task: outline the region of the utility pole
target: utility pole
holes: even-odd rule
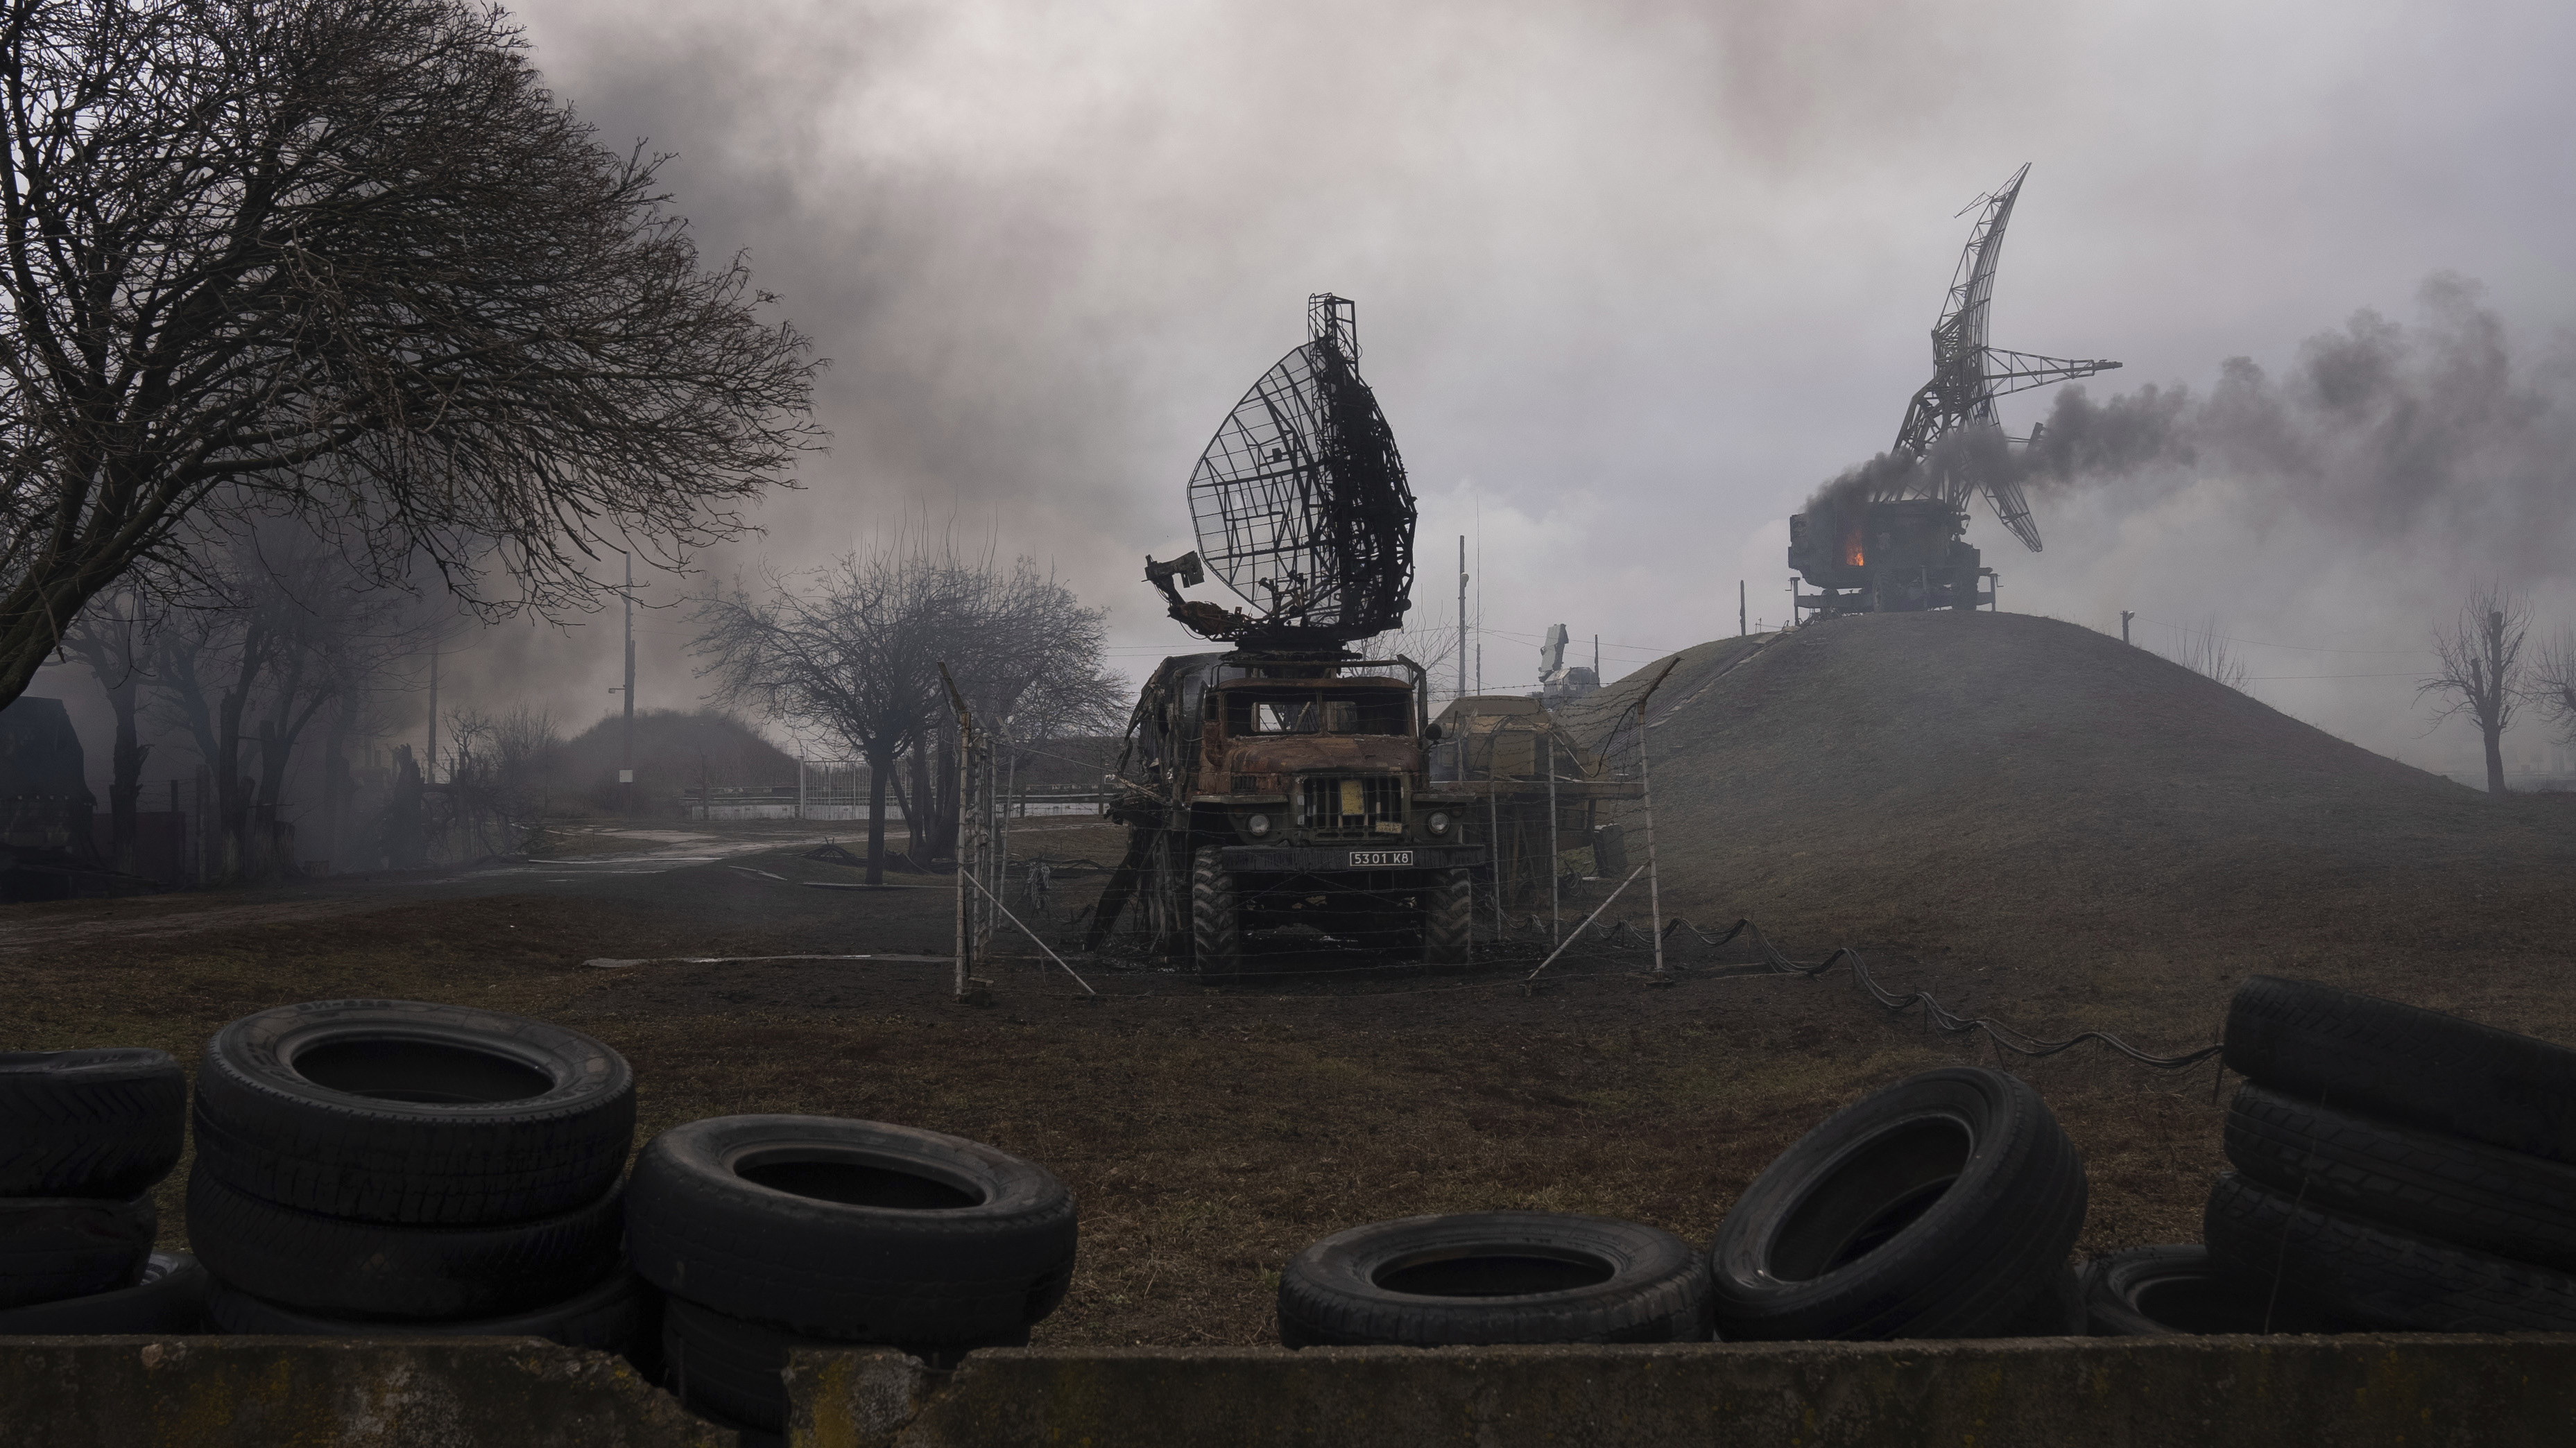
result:
[[[1593,638],[1593,655],[1595,684],[1596,688],[1603,682],[1601,674],[1600,643],[1597,632]]]
[[[1748,604],[1747,585],[1745,580],[1739,579],[1739,636],[1749,635],[1749,628],[1747,624],[1747,610]]]
[[[2130,623],[2134,616],[2133,611],[2123,609],[2120,613],[2123,644],[2130,644]]]
[[[1458,695],[1462,698],[1468,697],[1468,632],[1466,607],[1469,576],[1466,569],[1466,535],[1459,535],[1459,579],[1458,608],[1459,628]]]
[[[633,594],[632,557],[629,551],[625,558],[623,726],[621,762],[619,780],[626,813],[631,816],[634,812],[633,786],[634,782],[633,736],[635,715],[636,662],[633,623]]]
[[[438,716],[438,676],[439,650],[434,643],[430,664],[429,699],[429,720],[427,742],[427,754],[423,770],[423,784],[435,783],[436,747]]]

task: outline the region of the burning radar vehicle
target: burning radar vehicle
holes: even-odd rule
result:
[[[1472,939],[1472,871],[1486,863],[1485,847],[1464,842],[1466,796],[1434,788],[1425,765],[1438,730],[1428,721],[1425,671],[1408,658],[1369,659],[1351,647],[1400,624],[1410,591],[1415,510],[1392,434],[1358,367],[1354,304],[1324,293],[1308,299],[1309,339],[1264,374],[1231,412],[1198,462],[1187,488],[1200,549],[1168,563],[1147,558],[1147,580],[1163,591],[1174,619],[1231,650],[1166,658],[1141,692],[1102,810],[1131,834],[1089,930],[1095,950],[1124,922],[1153,949],[1211,975],[1242,969],[1246,932],[1293,925],[1414,955],[1432,965],[1464,965]],[[1250,607],[1236,610],[1181,595],[1212,572]]]
[[[1965,542],[1969,498],[1981,491],[2001,521],[2033,552],[2041,551],[2041,537],[2018,481],[2013,448],[2029,441],[2004,435],[1995,403],[2005,395],[2120,367],[2118,361],[2055,358],[1991,347],[1986,339],[1994,281],[2006,228],[2029,168],[2026,163],[2000,189],[1970,205],[1983,208],[1957,266],[1939,321],[1932,331],[1934,374],[1913,396],[1893,448],[1876,462],[1828,488],[1792,519],[1787,563],[1820,592],[1796,599],[1796,611],[1820,614],[1974,608],[1995,598],[1979,550]]]

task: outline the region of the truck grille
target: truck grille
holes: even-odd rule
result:
[[[1362,838],[1401,835],[1403,827],[1403,790],[1401,777],[1306,778],[1299,782],[1298,823],[1312,838]]]

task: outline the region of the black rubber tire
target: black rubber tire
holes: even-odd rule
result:
[[[1220,848],[1202,845],[1192,855],[1190,883],[1190,920],[1192,961],[1201,975],[1231,975],[1242,969],[1243,933],[1234,880],[1223,867]]]
[[[0,1310],[119,1290],[137,1285],[146,1267],[157,1230],[157,1211],[151,1197],[139,1196],[122,1202],[92,1198],[0,1198]]]
[[[847,1339],[798,1332],[778,1325],[737,1317],[677,1297],[667,1299],[662,1339],[663,1383],[690,1408],[767,1431],[783,1431],[788,1410],[788,1391],[783,1378],[789,1352],[798,1346],[845,1350],[855,1345]],[[920,1358],[933,1369],[950,1369],[968,1352],[983,1347],[1028,1345],[1029,1333],[1025,1326],[992,1341],[925,1349],[886,1344]]]
[[[1473,941],[1473,885],[1470,870],[1459,868],[1441,871],[1436,879],[1423,890],[1423,965],[1437,969],[1460,969],[1470,963]]]
[[[2272,1301],[2268,1289],[2241,1273],[2214,1262],[2205,1246],[2192,1244],[2136,1247],[2089,1261],[2077,1276],[2088,1334],[2109,1337],[2219,1334],[2316,1333],[2341,1331],[2344,1325],[2301,1301]]]
[[[2078,1276],[2072,1265],[2063,1265],[2049,1279],[2045,1288],[2031,1299],[2014,1316],[1994,1330],[1993,1337],[2004,1338],[2086,1336],[2086,1317]]]
[[[1420,1346],[1705,1341],[1711,1333],[1708,1264],[1689,1244],[1656,1228],[1608,1218],[1537,1212],[1502,1211],[1413,1217],[1364,1225],[1323,1238],[1291,1258],[1281,1273],[1276,1314],[1282,1344],[1292,1348],[1329,1345]]]
[[[1022,1330],[1055,1310],[1069,1284],[1079,1232],[1075,1203],[1060,1180],[1036,1165],[972,1141],[903,1126],[812,1116],[748,1115],[693,1121],[658,1135],[640,1153],[627,1192],[628,1251],[637,1271],[665,1291],[729,1314],[847,1340],[929,1344],[988,1341]]]
[[[313,1212],[365,1221],[450,1224],[517,1222],[566,1212],[599,1199],[618,1177],[633,1139],[635,1104],[631,1070],[615,1051],[588,1036],[540,1021],[472,1008],[397,1001],[340,1001],[281,1007],[233,1021],[207,1042],[196,1088],[197,1163],[252,1197]],[[303,1069],[321,1070],[330,1085],[307,1078]]]
[[[409,1320],[504,1316],[563,1298],[608,1275],[619,1259],[623,1222],[617,1189],[566,1213],[529,1222],[456,1226],[376,1223],[325,1216],[261,1201],[200,1168],[190,1174],[187,1201],[191,1245],[216,1277],[259,1298],[337,1318]]]
[[[2299,1202],[2295,1196],[2230,1172],[2221,1174],[2205,1208],[2204,1235],[2213,1258],[2268,1294],[2277,1276],[2282,1300],[2365,1331],[2495,1332],[2576,1332],[2576,1276],[2443,1242]]]
[[[2576,1050],[2444,1014],[2305,981],[2254,975],[2238,990],[2228,1014],[2223,1056],[2226,1066],[2279,1092],[2511,1150],[2576,1165]]]
[[[164,1051],[139,1048],[0,1053],[0,1197],[85,1197],[129,1199],[166,1177],[181,1155],[186,1121],[186,1082],[180,1066]]]
[[[2236,1094],[2226,1119],[2225,1144],[2228,1159],[2244,1174],[2330,1212],[2361,1216],[2477,1250],[2563,1269],[2576,1269],[2576,1167],[2439,1133],[2397,1125],[2299,1100],[2248,1081]]]
[[[219,1333],[238,1335],[388,1338],[437,1337],[535,1337],[566,1345],[622,1353],[650,1376],[658,1373],[663,1298],[633,1273],[621,1269],[561,1300],[536,1308],[494,1317],[433,1322],[384,1323],[311,1313],[261,1299],[219,1279],[214,1281],[207,1309],[209,1319]]]
[[[1995,1336],[2047,1288],[2065,1263],[2084,1219],[2087,1191],[2081,1158],[2035,1091],[2017,1078],[1983,1068],[1954,1067],[1918,1074],[1844,1109],[1795,1143],[1756,1178],[1723,1221],[1713,1247],[1717,1332],[1728,1340]]]
[[[82,1296],[0,1310],[0,1335],[197,1334],[207,1330],[206,1305],[212,1278],[190,1254],[152,1252],[136,1284]]]

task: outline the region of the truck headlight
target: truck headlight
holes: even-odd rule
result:
[[[1266,837],[1272,826],[1270,818],[1265,814],[1256,813],[1248,817],[1245,824],[1248,833],[1256,838]]]
[[[1444,812],[1436,811],[1427,816],[1425,823],[1427,829],[1434,835],[1445,834],[1450,824],[1450,817]]]

